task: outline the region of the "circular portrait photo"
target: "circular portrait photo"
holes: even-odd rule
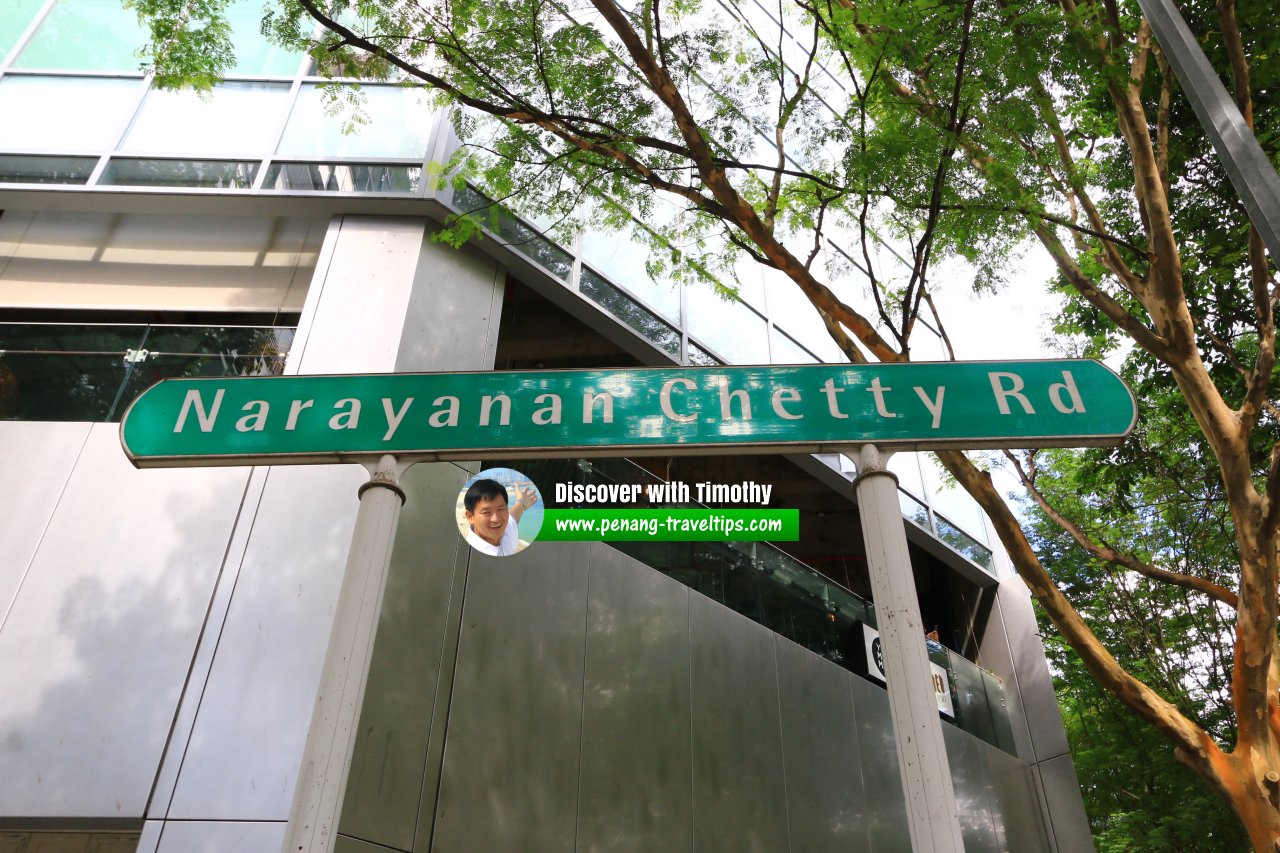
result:
[[[544,513],[543,502],[535,484],[522,473],[510,468],[489,468],[469,479],[458,496],[456,514],[460,532],[469,545],[478,552],[493,556],[510,556],[520,552],[536,539],[542,525]]]

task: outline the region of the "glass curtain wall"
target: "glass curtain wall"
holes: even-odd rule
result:
[[[0,113],[12,119],[0,124],[0,183],[155,189],[286,192],[295,194],[341,192],[410,197],[425,194],[424,163],[435,116],[423,93],[393,85],[345,81],[338,89],[311,75],[308,58],[271,45],[260,33],[261,0],[237,0],[228,8],[238,60],[225,81],[207,94],[158,90],[141,70],[137,50],[148,39],[135,14],[114,0],[9,0],[0,21]]]

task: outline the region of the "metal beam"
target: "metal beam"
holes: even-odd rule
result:
[[[1171,0],[1139,0],[1139,4],[1192,106],[1243,203],[1252,222],[1259,232],[1274,262],[1280,263],[1280,178],[1228,92]]]

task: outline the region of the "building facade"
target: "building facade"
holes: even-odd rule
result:
[[[118,420],[133,397],[163,376],[403,372],[726,363],[808,363],[839,358],[815,312],[782,281],[748,269],[738,300],[647,276],[640,247],[618,233],[585,233],[563,246],[507,215],[484,238],[456,251],[431,239],[446,216],[488,203],[476,189],[433,189],[424,176],[457,145],[449,123],[415,90],[365,84],[366,130],[344,135],[306,61],[256,40],[256,1],[232,7],[244,47],[237,72],[209,96],[155,90],[132,54],[143,35],[114,0],[12,0],[0,29],[0,546],[0,851],[278,851],[283,841],[364,473],[358,465],[134,470],[120,449]],[[774,505],[801,509],[801,541],[781,548],[747,543],[538,543],[511,560],[475,555],[458,535],[454,510],[460,486],[487,461],[411,468],[339,832],[341,851],[909,850],[887,695],[859,651],[874,618],[848,462],[839,457],[712,457],[518,461],[537,482],[770,482]],[[1028,596],[971,500],[945,487],[927,458],[894,456],[921,612],[938,634],[929,655],[947,674],[944,732],[968,851],[1077,851],[1093,848]]]

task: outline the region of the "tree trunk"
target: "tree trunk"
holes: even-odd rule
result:
[[[1266,750],[1237,748],[1233,754],[1212,753],[1207,770],[1200,771],[1219,791],[1240,818],[1257,853],[1277,853],[1280,849],[1280,809],[1277,805],[1280,786],[1280,757],[1273,741]]]

